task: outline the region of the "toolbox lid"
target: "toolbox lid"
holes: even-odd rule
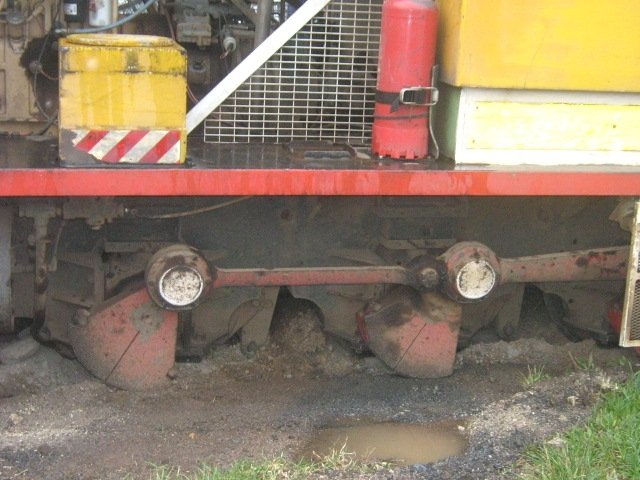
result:
[[[154,48],[167,47],[175,47],[175,43],[171,38],[158,36],[148,35],[116,34],[74,34],[65,38],[66,42],[70,44],[90,46],[111,47],[150,47]]]

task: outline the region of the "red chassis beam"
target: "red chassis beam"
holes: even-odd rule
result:
[[[102,169],[94,168],[42,168],[28,169],[0,168],[0,197],[111,196],[162,196],[285,195],[373,195],[393,196],[400,195],[435,196],[459,195],[482,196],[572,196],[577,195],[604,196],[640,196],[640,169],[618,170],[600,168],[588,170],[506,170],[342,169],[232,169],[178,168],[155,169],[145,168]]]

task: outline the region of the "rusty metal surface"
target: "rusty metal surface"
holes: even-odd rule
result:
[[[57,207],[45,203],[40,204],[29,204],[21,205],[19,209],[19,215],[28,218],[32,218],[34,223],[33,233],[34,243],[34,267],[35,271],[34,280],[34,295],[33,314],[34,322],[33,327],[40,339],[44,341],[51,341],[51,333],[45,324],[46,303],[47,299],[49,276],[49,266],[50,257],[49,246],[51,242],[51,238],[49,232],[49,224],[51,219],[55,218],[58,212]]]
[[[466,302],[480,300],[490,294],[498,285],[512,283],[576,282],[581,281],[614,280],[622,280],[626,277],[629,247],[611,247],[596,249],[561,252],[540,255],[499,259],[490,248],[477,242],[460,242],[447,250],[439,259],[444,263],[445,271],[442,287],[449,297],[457,301]],[[488,280],[489,285],[481,285],[481,279],[470,279],[477,283],[477,287],[483,293],[476,296],[469,295],[461,290],[460,280],[466,266],[473,263],[486,266],[485,270],[494,277]],[[476,285],[472,285],[469,289],[473,289]]]
[[[453,372],[453,367],[462,313],[461,306],[434,291],[421,295],[407,288],[397,288],[378,303],[369,305],[360,318],[358,329],[365,344],[388,366],[401,375],[419,378],[437,378],[449,375]]]
[[[145,279],[150,296],[157,305],[163,308],[173,310],[181,310],[190,309],[195,306],[210,293],[212,286],[213,279],[211,270],[208,263],[202,255],[195,249],[187,245],[175,244],[164,248],[155,253],[148,263],[145,273]],[[167,301],[160,292],[160,283],[164,273],[173,268],[184,266],[198,272],[203,283],[201,292],[195,300],[187,305],[180,306],[174,305]]]
[[[109,385],[128,390],[143,390],[161,385],[166,381],[168,372],[174,364],[177,324],[177,313],[160,309],[154,304],[145,288],[141,288],[134,292],[118,296],[104,304],[100,305],[91,312],[79,309],[70,324],[70,338],[75,354],[82,365],[94,375]]]
[[[460,274],[466,265],[473,262],[484,262],[493,272],[494,276],[492,284],[490,285],[489,292],[500,283],[501,278],[500,271],[500,263],[495,254],[489,247],[477,242],[459,242],[447,250],[440,258],[445,263],[445,278],[443,282],[443,288],[449,297],[455,300],[466,302],[480,299],[484,297],[478,297],[472,298],[465,296],[460,292],[459,279]]]
[[[381,284],[386,283],[412,286],[416,288],[422,288],[417,276],[411,271],[403,267],[379,267],[336,267],[302,268],[256,269],[215,269],[213,287],[215,288],[235,286],[276,286],[287,285],[291,286],[308,285],[350,285]]]
[[[237,269],[216,267],[207,263],[203,256],[187,245],[174,245],[158,251],[149,263],[146,274],[147,284],[152,298],[161,308],[178,309],[189,309],[209,296],[215,289],[227,287],[261,287],[327,285],[366,285],[391,284],[409,286],[421,292],[439,287],[453,300],[461,302],[471,302],[487,297],[498,285],[510,283],[580,281],[624,279],[629,247],[616,247],[556,253],[534,256],[499,259],[490,248],[477,242],[459,242],[437,259],[429,256],[418,257],[406,267],[398,266],[283,268],[264,269],[256,268]],[[164,272],[180,264],[189,266],[199,272],[205,283],[201,296],[197,301],[182,308],[167,303],[157,291],[158,283]],[[492,276],[485,285],[464,270],[470,264],[480,265],[480,276],[486,269]],[[466,285],[462,285],[465,275],[469,277]]]
[[[629,252],[629,247],[625,246],[545,254],[541,255],[513,258],[500,260],[502,283],[517,282],[552,282],[573,281],[618,280],[625,279]]]

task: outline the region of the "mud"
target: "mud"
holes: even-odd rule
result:
[[[534,338],[528,338],[508,342],[500,341],[493,343],[472,345],[458,354],[456,361],[459,366],[472,364],[487,365],[505,364],[512,365],[531,365],[544,366],[549,371],[560,373],[572,368],[588,368],[595,356],[602,367],[614,367],[620,363],[620,351],[616,349],[608,349],[598,348],[594,340],[587,340],[580,342],[563,344],[561,349],[542,339]]]
[[[325,428],[318,430],[309,442],[299,454],[299,458],[314,461],[341,451],[352,453],[358,459],[364,462],[388,462],[398,465],[411,465],[436,462],[454,456],[459,456],[466,450],[468,443],[466,435],[466,421],[449,422],[445,421],[426,425],[387,422],[383,423],[358,423],[354,425]]]
[[[466,451],[431,464],[420,458],[415,465],[392,465],[372,478],[410,479],[427,478],[478,479],[515,478],[519,456],[531,443],[552,440],[557,433],[586,420],[601,393],[623,380],[636,359],[618,349],[600,349],[591,342],[568,344],[556,336],[552,342],[535,338],[506,343],[487,338],[459,354],[453,376],[441,379],[419,380],[395,376],[373,357],[356,355],[321,333],[316,319],[303,313],[275,329],[272,344],[248,359],[237,344],[218,347],[200,364],[177,364],[175,375],[166,387],[145,392],[127,392],[109,388],[87,375],[79,365],[44,347],[18,363],[0,367],[0,478],[43,479],[149,479],[150,464],[176,466],[186,473],[205,463],[225,467],[238,460],[269,458],[280,455],[294,459],[322,431],[336,426],[387,423],[422,426],[445,421],[465,422]],[[527,386],[527,366],[544,364],[550,378]],[[352,474],[330,472],[317,478],[354,478]],[[539,328],[549,334],[550,328],[543,324]]]

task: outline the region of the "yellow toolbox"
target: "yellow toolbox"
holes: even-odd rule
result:
[[[142,164],[178,164],[184,162],[186,146],[186,52],[170,38],[149,36],[100,34],[96,35],[72,35],[60,42],[60,156],[62,165],[78,165],[131,163]]]
[[[524,0],[437,0],[440,11],[440,51],[441,79],[453,86],[521,89],[640,92],[640,0],[616,0],[605,2],[590,0],[560,0],[546,1]]]

